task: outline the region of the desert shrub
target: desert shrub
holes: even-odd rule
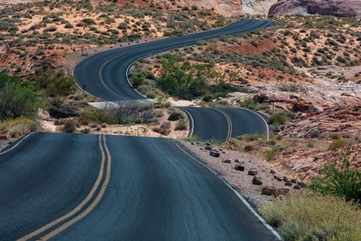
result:
[[[208,90],[209,90],[208,96],[210,96],[212,100],[213,99],[227,96],[228,93],[238,91],[236,90],[240,90],[238,88],[232,85],[228,84],[224,82],[220,82],[220,83],[213,85],[209,86]]]
[[[277,155],[279,154],[282,149],[282,147],[278,145],[274,145],[276,146],[273,146],[269,148],[265,151],[265,157],[267,161],[269,161],[274,160]]]
[[[332,151],[334,151],[338,150],[346,145],[347,145],[347,144],[346,140],[340,137],[335,137],[337,138],[334,138],[330,144],[328,149]]]
[[[87,26],[94,25],[96,24],[94,20],[90,18],[86,18],[81,21]]]
[[[0,133],[7,133],[7,135],[13,138],[17,138],[22,136],[31,131],[33,131],[37,129],[37,125],[35,120],[31,118],[23,117],[19,117],[14,119],[9,119],[0,122]]]
[[[77,123],[75,120],[66,120],[63,127],[63,131],[67,133],[71,133],[75,132]]]
[[[290,118],[290,115],[286,112],[276,112],[271,115],[269,122],[273,127],[278,127],[287,123]]]
[[[150,79],[152,80],[154,79],[154,75],[151,72],[147,71],[143,71],[136,68],[133,73],[131,73],[130,77],[133,85],[136,87],[143,85],[147,85],[146,79]]]
[[[184,119],[184,116],[182,112],[178,110],[173,109],[173,110],[170,111],[170,114],[168,118],[169,121],[177,121],[181,119]]]
[[[117,108],[99,110],[101,109],[90,109],[83,111],[80,115],[79,119],[80,123],[96,123],[100,124],[104,123],[109,124],[130,124],[151,123],[156,121],[156,116],[154,111],[152,107],[146,106],[123,106]]]
[[[62,72],[59,72],[47,71],[43,73],[38,73],[34,75],[31,79],[36,86],[37,84],[39,88],[44,91],[45,95],[53,97],[62,96],[66,96],[72,94],[75,90],[76,89],[75,84],[73,77],[67,75]]]
[[[165,122],[161,124],[160,127],[153,128],[153,132],[154,131],[161,134],[162,135],[168,136],[170,134],[171,130],[171,126],[170,122]]]
[[[265,205],[260,210],[262,214],[269,223],[277,228],[285,241],[358,241],[361,236],[361,210],[357,206],[336,197],[324,196],[310,191],[305,193],[299,193],[290,195],[282,199],[276,200]]]
[[[240,106],[253,110],[258,110],[259,108],[259,103],[252,98],[248,98],[240,102]]]
[[[187,128],[187,122],[183,119],[182,119],[178,121],[176,125],[175,130],[186,130]]]
[[[117,120],[114,115],[114,113],[109,111],[96,109],[86,109],[80,113],[79,122],[80,124],[85,125],[89,124],[90,123],[98,123],[98,124],[102,123],[113,124],[117,124]]]
[[[348,201],[352,200],[352,201],[356,202],[361,203],[361,172],[357,170],[352,169],[348,160],[345,159],[343,162],[341,167],[337,167],[336,165],[331,165],[324,167],[321,171],[321,175],[313,180],[310,186],[312,190],[319,192],[323,194],[334,195],[343,198]]]
[[[193,66],[187,63],[179,64],[176,56],[172,55],[165,55],[161,61],[163,72],[161,76],[157,81],[158,86],[163,90],[172,95],[185,98],[186,99],[192,99],[200,96],[205,93],[205,90],[207,86],[206,80],[203,73],[204,69],[202,65]]]
[[[65,22],[64,28],[69,29],[73,28],[73,25],[71,23],[67,22],[66,24]]]
[[[12,22],[8,20],[0,19],[0,31],[7,31],[13,33],[15,33],[18,29],[18,28],[15,23]]]
[[[37,110],[41,103],[41,99],[37,93],[31,85],[25,84],[19,79],[0,73],[0,120],[12,118],[16,118],[22,116],[32,116]]]

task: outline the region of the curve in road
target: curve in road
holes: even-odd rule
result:
[[[107,101],[119,102],[124,101],[146,100],[146,97],[133,88],[128,79],[128,74],[130,67],[136,60],[172,49],[178,48],[194,44],[201,41],[227,35],[243,33],[256,30],[270,26],[271,22],[267,20],[243,20],[222,28],[188,35],[180,37],[174,37],[128,47],[113,49],[91,56],[82,61],[75,69],[74,73],[80,85],[89,93]],[[244,134],[266,132],[265,121],[255,113],[249,112],[241,119],[234,121],[233,116],[240,116],[238,111],[226,110],[231,113],[230,119],[225,115],[221,115],[216,113],[215,109],[203,108],[193,108],[187,112],[195,122],[193,133],[201,140],[213,140],[224,141],[230,138]],[[241,122],[239,121],[246,118],[247,122]],[[232,129],[232,133],[228,134],[227,130]],[[262,128],[255,129],[255,127],[262,126]],[[205,127],[212,125],[212,128]],[[222,110],[217,111],[222,113]],[[249,122],[250,118],[253,121]]]

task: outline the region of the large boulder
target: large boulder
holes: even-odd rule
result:
[[[270,8],[269,13],[270,17],[285,15],[308,15],[312,14],[323,15],[328,15],[340,17],[352,17],[361,16],[361,0],[280,0]]]
[[[77,117],[80,115],[77,109],[74,107],[70,105],[62,105],[57,103],[53,103],[49,108],[49,115],[54,118],[58,119],[63,118]]]

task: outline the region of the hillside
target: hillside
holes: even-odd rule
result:
[[[311,14],[324,15],[329,15],[341,17],[350,17],[361,16],[361,1],[357,0],[280,0],[271,7],[269,14],[271,17],[283,15],[307,15]]]

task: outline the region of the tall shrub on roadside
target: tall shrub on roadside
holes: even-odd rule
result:
[[[311,189],[326,195],[332,195],[340,197],[345,199],[348,201],[353,201],[361,204],[361,171],[355,170],[351,168],[350,163],[347,159],[343,160],[343,165],[339,168],[335,165],[327,166],[321,170],[321,176],[314,179],[310,186]]]
[[[36,112],[40,105],[40,99],[36,92],[32,87],[22,83],[21,81],[13,77],[7,76],[6,74],[0,73],[0,121],[11,118],[16,118],[22,116],[32,116]]]

